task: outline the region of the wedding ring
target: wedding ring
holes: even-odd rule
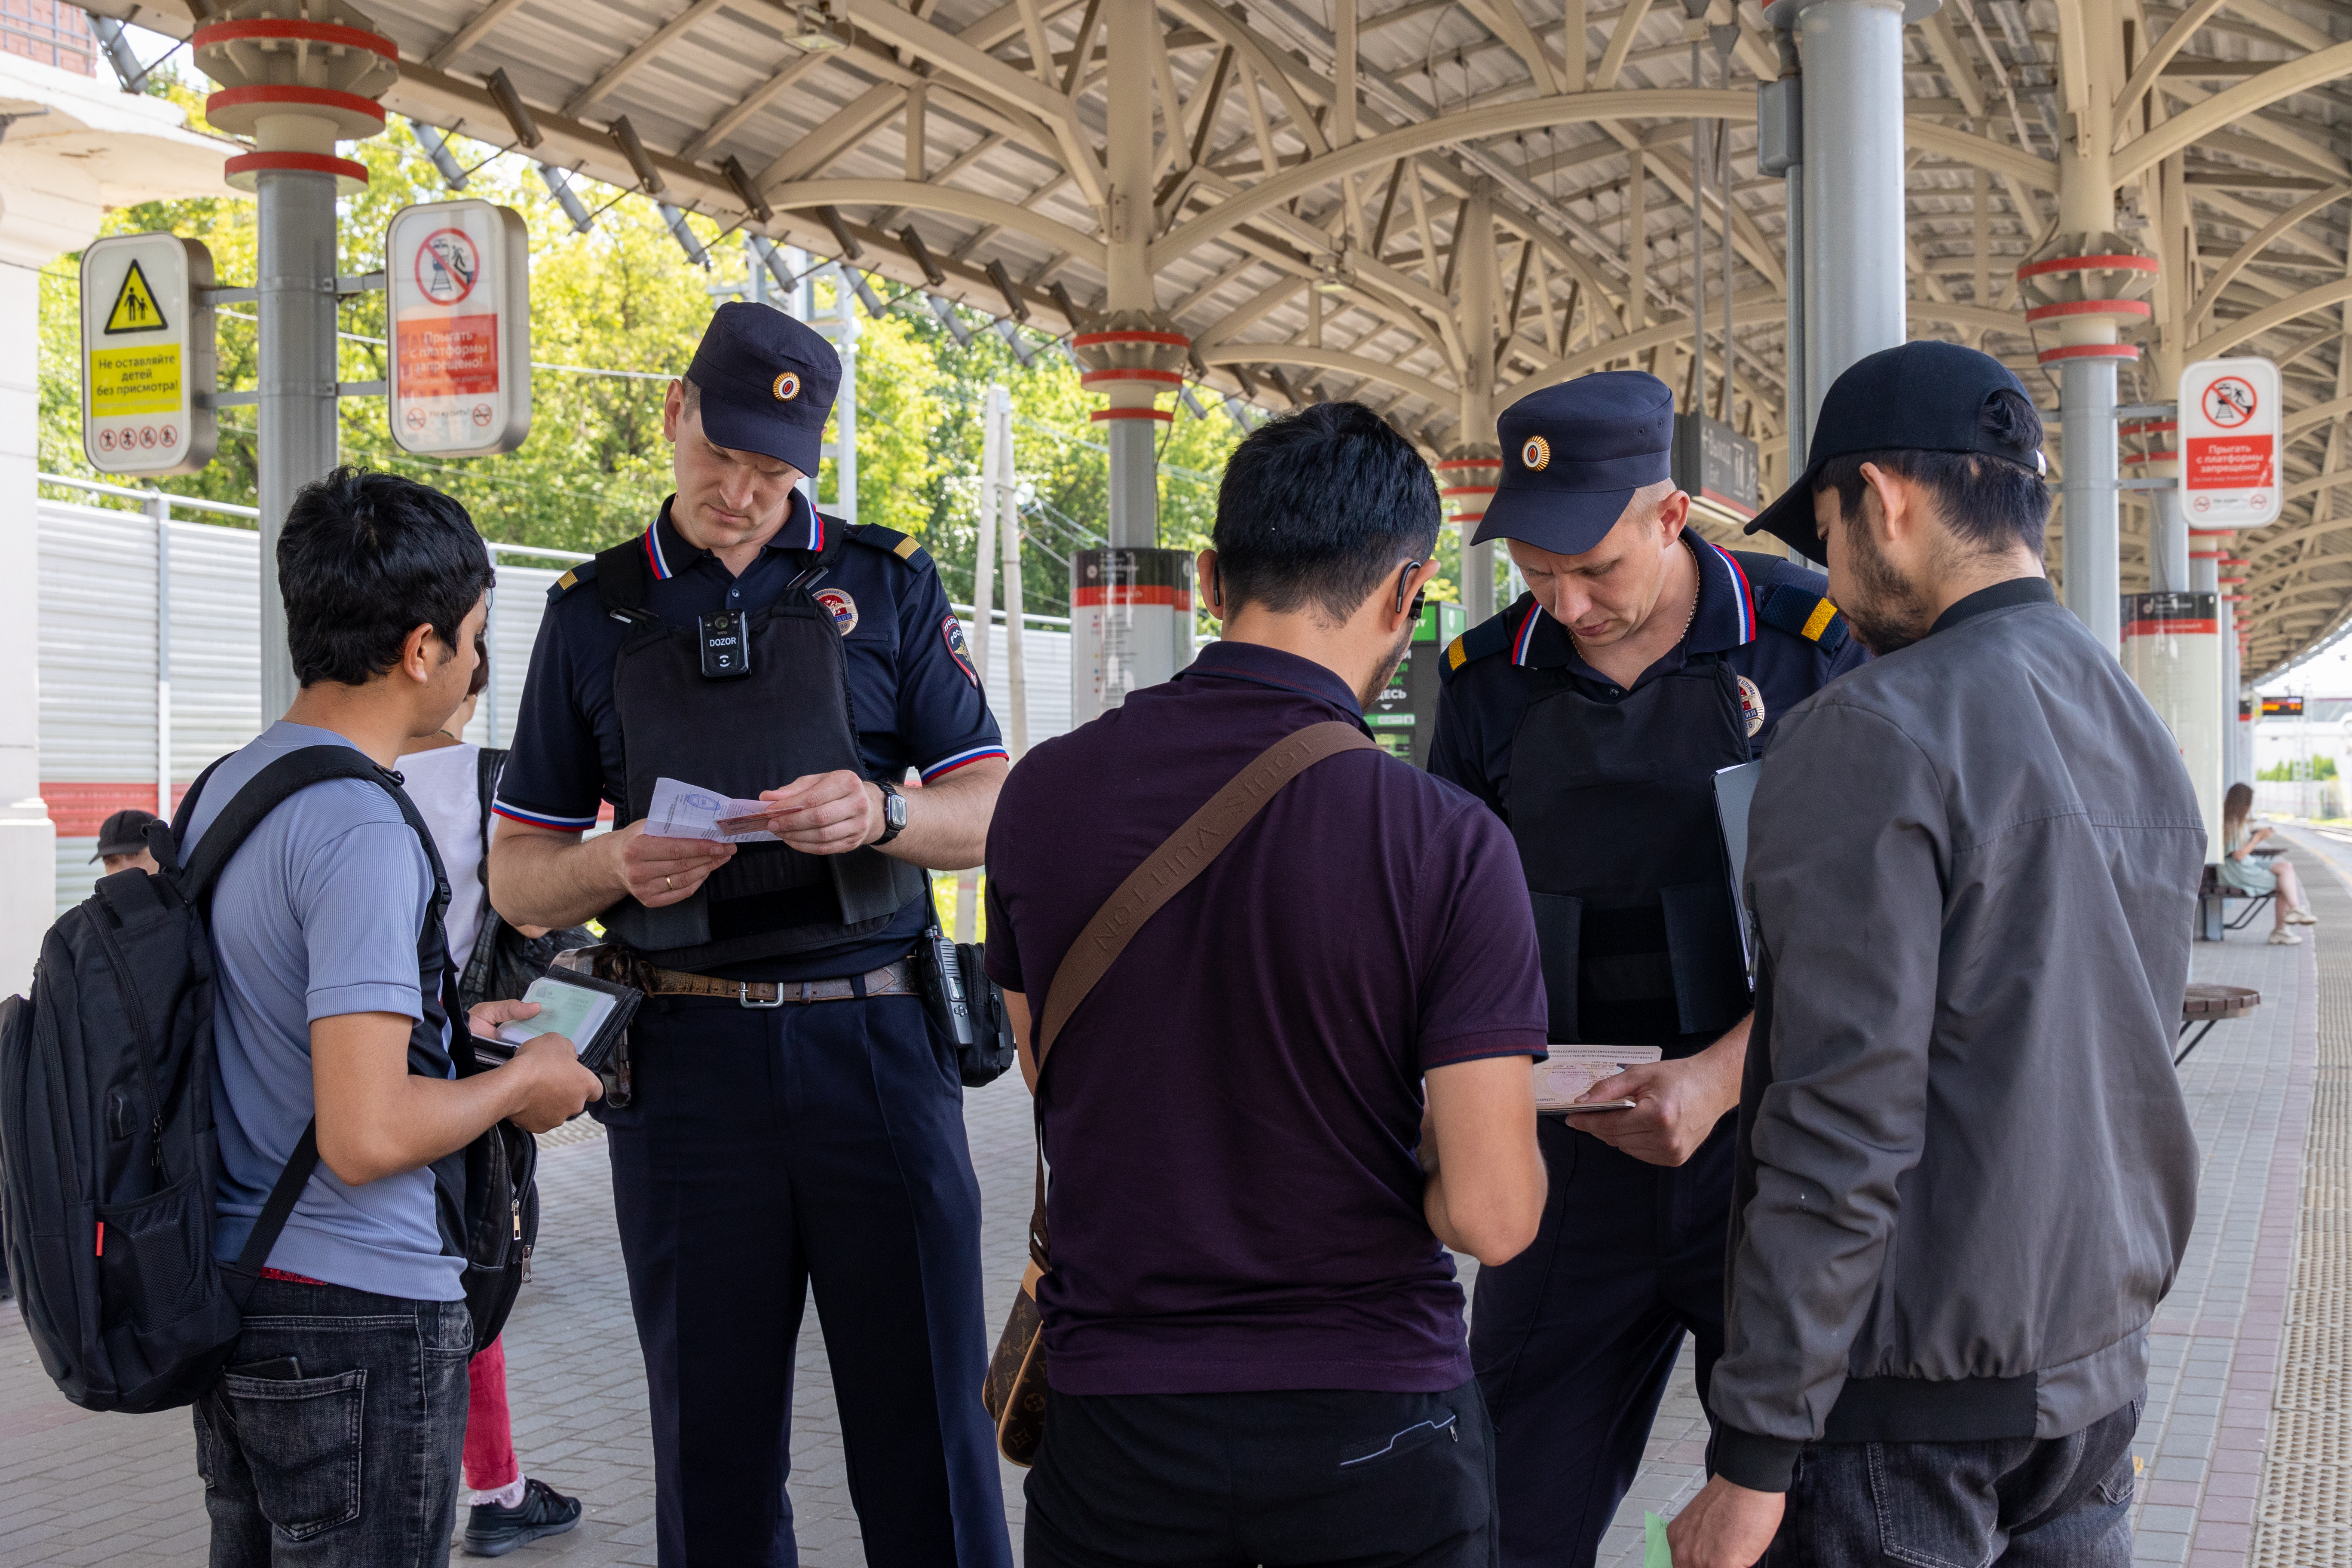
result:
[[[671,876],[666,874],[665,879],[665,883],[666,889],[674,891],[674,881]]]

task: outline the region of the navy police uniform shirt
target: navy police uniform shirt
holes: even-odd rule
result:
[[[1701,569],[1698,598],[1686,637],[1639,677],[1635,687],[1681,668],[1691,655],[1721,652],[1740,681],[1752,758],[1761,755],[1780,715],[1837,676],[1869,658],[1828,599],[1825,578],[1782,557],[1719,549],[1687,528],[1682,536]],[[1532,671],[1565,668],[1583,695],[1599,701],[1621,700],[1626,690],[1581,659],[1566,627],[1549,616],[1530,593],[1449,644],[1441,664],[1442,689],[1429,771],[1470,791],[1507,819],[1513,740],[1529,701],[1547,687]]]
[[[814,510],[796,489],[790,519],[739,577],[675,530],[668,500],[640,541],[647,561],[647,608],[673,626],[692,626],[702,614],[722,610],[756,611],[771,603],[846,530],[848,542],[808,585],[842,628],[853,717],[866,776],[897,782],[912,767],[928,784],[983,759],[1007,756],[957,622],[929,558],[912,540],[887,528],[847,524]],[[623,804],[626,775],[613,696],[613,662],[628,628],[604,613],[593,585],[594,564],[584,562],[553,584],[535,646],[507,764],[493,810],[512,820],[564,832],[591,829],[604,803]],[[803,980],[858,974],[904,956],[932,919],[928,899],[917,899],[878,936],[722,969],[728,978]]]

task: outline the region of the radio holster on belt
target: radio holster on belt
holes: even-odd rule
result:
[[[1088,921],[1049,980],[1035,1025],[1034,1050],[1039,1091],[1048,1054],[1066,1022],[1146,921],[1200,874],[1282,787],[1314,763],[1345,751],[1380,748],[1355,725],[1331,721],[1305,727],[1255,757],[1138,866]],[[1004,1458],[1025,1468],[1032,1464],[1044,1437],[1047,1382],[1037,1291],[1050,1263],[1046,1223],[1046,1174],[1042,1141],[1042,1100],[1032,1095],[1039,1141],[1034,1202],[1029,1227],[1030,1260],[984,1379],[982,1405],[995,1422],[998,1449]]]
[[[1001,990],[985,973],[983,947],[950,941],[935,922],[925,933],[917,953],[923,999],[932,1021],[955,1044],[961,1081],[965,1088],[983,1088],[1002,1075],[1016,1060],[1017,1050]]]

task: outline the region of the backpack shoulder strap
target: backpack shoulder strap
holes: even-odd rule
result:
[[[1035,1066],[1041,1078],[1047,1054],[1064,1026],[1146,921],[1200,874],[1286,784],[1318,762],[1346,751],[1381,749],[1355,725],[1332,720],[1297,731],[1258,755],[1140,863],[1083,929],[1077,941],[1066,953],[1050,982],[1035,1049]]]
[[[193,902],[205,899],[225,865],[268,815],[287,799],[312,784],[338,778],[357,778],[380,783],[395,795],[399,794],[389,776],[368,757],[347,745],[322,744],[304,747],[271,762],[244,785],[217,816],[191,855],[187,851],[185,837],[197,793],[213,770],[209,768],[183,803],[181,819],[174,825],[183,850],[183,894]]]
[[[306,1127],[295,1149],[272,1188],[236,1262],[222,1267],[232,1300],[243,1310],[276,1243],[319,1162],[315,1117]]]
[[[504,768],[510,754],[510,749],[482,747],[478,752],[478,795],[479,810],[482,858],[478,875],[486,888],[492,807]]]

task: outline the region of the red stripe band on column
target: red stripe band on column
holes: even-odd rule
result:
[[[366,166],[358,162],[320,153],[280,152],[250,153],[226,160],[223,166],[224,176],[268,172],[294,172],[321,174],[353,179],[364,184],[369,177]]]
[[[390,37],[363,29],[341,25],[303,20],[261,18],[209,23],[195,29],[190,42],[197,50],[246,38],[289,39],[368,49],[397,64],[399,48]]]

